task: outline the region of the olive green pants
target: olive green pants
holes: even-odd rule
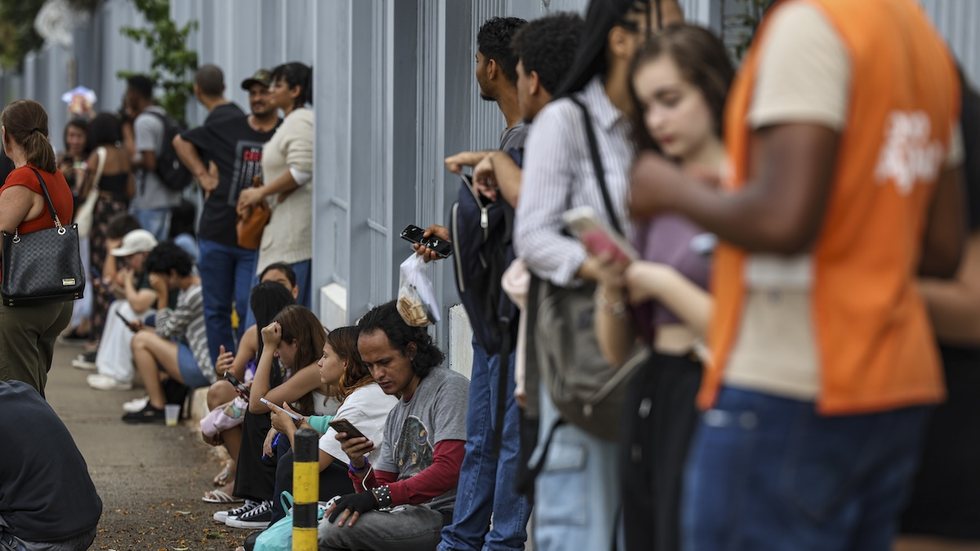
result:
[[[48,374],[53,360],[55,342],[60,333],[67,327],[71,319],[73,305],[71,301],[38,305],[10,307],[0,303],[0,381],[17,380],[25,382],[35,387],[43,397]]]

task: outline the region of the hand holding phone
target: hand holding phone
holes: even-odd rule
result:
[[[358,438],[362,437],[366,438],[367,437],[346,419],[335,419],[329,422],[329,426],[334,429],[338,433],[346,433],[347,438]]]
[[[405,240],[427,249],[438,258],[446,258],[452,254],[452,244],[448,239],[448,230],[439,226],[432,226],[428,229],[424,230],[417,226],[410,224],[401,232],[400,237]],[[426,260],[434,260],[427,255]],[[415,251],[419,252],[419,248],[415,247]],[[439,234],[444,232],[444,236]]]
[[[116,311],[115,313],[118,317],[125,325],[129,330],[134,332],[139,330],[142,326],[142,322],[138,320],[130,320],[120,313],[121,312]]]
[[[225,371],[224,377],[236,390],[239,395],[240,396],[247,401],[250,395],[249,388],[239,381],[230,371]]]
[[[271,409],[279,413],[285,414],[291,418],[295,421],[299,422],[303,421],[303,417],[299,415],[289,411],[269,401],[265,398],[260,398],[260,402],[264,404]]]

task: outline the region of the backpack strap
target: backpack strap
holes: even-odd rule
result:
[[[608,217],[613,228],[621,235],[625,235],[622,224],[615,209],[608,189],[604,167],[598,148],[598,144],[591,116],[587,107],[581,100],[573,95],[569,95],[568,98],[579,107],[582,113],[583,117],[587,140],[594,171]]]

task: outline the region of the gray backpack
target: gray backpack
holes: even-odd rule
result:
[[[564,420],[600,438],[615,441],[618,437],[626,384],[635,367],[642,363],[642,358],[635,358],[618,369],[609,365],[602,356],[594,329],[595,303],[593,284],[564,288],[536,279],[535,283],[539,285],[534,322],[534,351],[541,384],[547,388],[550,397]],[[604,171],[588,109],[576,98],[569,96],[582,111],[593,166],[603,198],[604,205],[613,228],[622,235],[623,231],[607,188]]]

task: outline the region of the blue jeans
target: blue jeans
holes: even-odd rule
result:
[[[902,510],[917,463],[928,407],[915,407],[865,415],[820,416],[812,403],[727,387],[722,389],[715,407],[704,414],[690,451],[683,504],[683,538],[685,551],[744,550],[759,551],[792,549],[796,551],[885,551],[891,549],[898,516]]]
[[[133,214],[137,219],[142,228],[152,233],[159,242],[165,241],[169,238],[169,234],[171,215],[171,208],[165,208],[141,209],[133,209]]]
[[[213,241],[201,239],[198,244],[200,252],[198,262],[202,283],[202,291],[208,344],[212,362],[216,362],[220,346],[224,346],[226,351],[235,351],[235,337],[240,338],[244,331],[249,308],[249,297],[254,276],[257,255],[256,251],[224,245]],[[233,301],[240,322],[237,335],[232,334],[231,315]]]
[[[516,482],[519,465],[520,437],[519,412],[514,397],[514,354],[508,362],[506,407],[503,422],[502,440],[499,455],[492,449],[495,428],[500,421],[496,418],[500,371],[499,356],[488,357],[487,352],[474,341],[467,419],[467,436],[464,459],[461,468],[452,523],[443,529],[438,550],[523,550],[527,536],[526,528],[531,509],[527,499],[516,492]],[[491,512],[494,525],[490,528]]]
[[[611,549],[618,532],[619,508],[621,503],[619,449],[617,443],[598,439],[569,423],[556,428],[543,468],[536,481],[533,538],[535,551],[562,551],[573,549],[604,551]],[[548,395],[547,386],[542,384],[540,390],[540,443],[545,441],[559,413]],[[539,442],[539,448],[532,457],[532,463],[537,462],[542,446]]]

